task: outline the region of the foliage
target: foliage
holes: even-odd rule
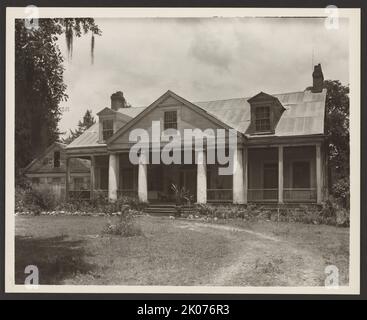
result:
[[[38,19],[39,28],[35,29],[26,28],[25,20],[19,18],[15,22],[15,147],[16,171],[28,164],[38,154],[54,141],[58,139],[59,133],[57,127],[61,114],[59,107],[60,102],[67,100],[66,87],[63,78],[64,69],[63,65],[64,59],[60,51],[58,44],[59,37],[63,34],[67,34],[67,39],[74,36],[79,37],[84,33],[90,32],[95,35],[102,33],[92,18],[73,19],[62,19],[57,18],[53,19]]]
[[[350,181],[349,176],[347,177],[341,178],[333,184],[332,189],[332,193],[335,198],[339,201],[344,208],[349,209],[350,207]]]
[[[340,81],[334,80],[335,81],[326,80],[323,85],[327,89],[326,104],[326,132],[329,149],[329,164],[334,171],[334,173],[336,180],[342,178],[349,177],[349,100],[349,87],[341,85]]]
[[[193,201],[193,195],[191,195],[189,191],[184,188],[186,187],[179,187],[175,184],[173,184],[172,183],[171,188],[175,195],[176,205],[182,205],[186,203],[190,205]]]
[[[70,129],[69,136],[65,138],[62,139],[63,143],[68,144],[69,144],[78,137],[89,128],[94,124],[96,123],[96,121],[93,115],[91,110],[87,110],[83,117],[82,121],[79,120],[78,124],[77,129],[74,130]]]
[[[60,200],[53,193],[51,189],[45,187],[23,188],[16,186],[15,209],[16,212],[28,212],[38,214],[42,211],[51,211],[55,213],[82,213],[91,214],[96,213],[109,215],[122,212],[126,208],[135,211],[143,211],[147,204],[141,202],[135,197],[122,197],[113,202],[109,202],[107,196],[101,192],[95,192],[94,199],[90,200],[81,199],[76,197],[68,201]]]
[[[54,210],[57,204],[58,204],[58,200],[56,196],[52,191],[52,190],[46,187],[41,186],[37,186],[29,189],[25,191],[24,196],[24,205],[32,210],[35,214],[39,214],[43,210],[45,211],[50,210]]]
[[[323,224],[341,226],[349,226],[349,211],[345,209],[342,205],[339,205],[335,199],[331,198],[331,200],[326,201],[320,209],[312,205],[301,205],[297,207],[290,207],[282,206],[273,208],[265,207],[258,205],[232,205],[234,204],[224,205],[196,204],[194,208],[194,214],[206,217],[212,219],[221,219],[225,220],[232,219],[242,219],[246,221],[270,220],[278,222],[295,222],[309,224]]]
[[[125,237],[139,236],[144,234],[143,233],[140,227],[136,223],[134,219],[134,217],[128,209],[125,209],[119,217],[118,223],[114,224],[111,222],[107,223],[102,231],[103,234],[115,235]]]
[[[341,199],[347,209],[349,205],[349,177],[350,167],[349,158],[350,152],[349,141],[350,137],[349,132],[349,86],[343,86],[339,80],[324,80],[324,86],[327,90],[326,101],[326,110],[325,129],[327,142],[328,164],[329,171],[328,174],[329,184],[333,196]]]

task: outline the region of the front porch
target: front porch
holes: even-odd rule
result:
[[[77,190],[75,184],[70,184],[70,173],[67,169],[66,187],[68,198],[75,198],[75,194],[83,194],[83,199],[92,199],[98,193],[105,194],[112,201],[123,196],[129,196],[138,197],[140,201],[154,203],[175,203],[175,194],[171,187],[173,184],[180,188],[184,188],[191,196],[192,202],[203,203],[235,203],[239,204],[252,203],[322,203],[325,174],[321,159],[321,145],[259,147],[246,147],[242,149],[237,149],[234,154],[234,170],[232,175],[218,175],[219,164],[206,164],[206,152],[200,150],[197,156],[201,159],[195,164],[172,165],[156,164],[147,164],[142,158],[139,164],[130,164],[128,152],[115,153],[89,156],[91,167],[89,185],[83,184],[83,190]]]

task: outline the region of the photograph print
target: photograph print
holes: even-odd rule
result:
[[[278,10],[244,8],[233,11],[225,8],[198,12],[194,9],[141,10],[84,8],[83,12],[32,7],[7,9],[7,28],[7,124],[11,125],[6,143],[9,153],[6,160],[13,170],[7,169],[6,254],[6,288],[8,292],[286,293],[358,293],[359,287],[359,127],[359,11],[333,8]]]

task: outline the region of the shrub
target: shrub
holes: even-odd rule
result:
[[[345,177],[347,178],[342,178],[337,181],[333,184],[332,189],[332,193],[334,197],[344,208],[349,209],[350,205],[350,181],[349,177]]]
[[[58,199],[51,189],[41,186],[37,186],[39,187],[34,187],[29,189],[25,191],[25,196],[24,200],[27,207],[36,213],[39,213],[40,210],[50,211],[55,209],[58,203]]]
[[[146,207],[148,205],[146,202],[142,202],[137,198],[135,197],[123,196],[117,201],[119,201],[121,205],[128,205],[131,209],[139,211],[143,211]]]
[[[196,204],[194,210],[200,215],[202,215],[210,217],[216,217],[217,211],[217,207],[214,206],[209,204]]]
[[[120,215],[118,222],[115,224],[110,223],[112,222],[108,222],[105,226],[102,232],[103,234],[118,235],[116,236],[128,237],[144,235],[140,227],[135,221],[133,214],[127,209]]]
[[[27,204],[27,200],[26,193],[27,195],[27,190],[21,187],[16,187],[15,190],[15,211],[17,212],[21,212],[28,211],[29,209]]]

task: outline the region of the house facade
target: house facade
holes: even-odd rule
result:
[[[122,195],[136,196],[143,202],[170,202],[174,199],[172,184],[187,189],[197,203],[213,202],[245,204],[251,202],[298,203],[321,203],[327,198],[327,162],[324,127],[326,91],[323,87],[323,77],[320,65],[316,65],[313,74],[313,89],[297,92],[278,94],[269,94],[261,92],[252,97],[200,102],[192,102],[171,91],[165,93],[147,107],[128,107],[121,91],[111,95],[111,108],[105,108],[98,113],[98,122],[65,148],[66,154],[66,195],[72,195],[75,190],[71,180],[72,175],[71,162],[74,158],[90,160],[90,186],[89,195],[92,199],[97,192],[106,193],[112,202]],[[151,161],[156,155],[165,150],[169,144],[184,158],[191,154],[192,161],[165,163]],[[217,155],[208,162],[208,156],[211,151],[221,149],[227,154],[232,156],[234,165],[231,174],[221,174],[219,169],[225,167]],[[208,143],[208,139],[198,146],[195,141],[184,139],[185,133],[188,129],[211,133],[214,143]],[[132,133],[139,130],[147,133],[148,139],[143,143],[146,147],[144,152],[137,153],[138,162],[131,161],[131,153],[139,140]],[[229,132],[234,132],[236,139],[235,145],[230,145]],[[167,130],[174,130],[176,135],[172,141],[172,135],[166,135]],[[155,141],[154,133],[159,130],[159,141]],[[223,130],[229,134],[219,137],[219,130]]]
[[[65,178],[66,170],[66,144],[54,142],[41,154],[36,158],[26,167],[23,170],[24,175],[29,179],[33,187],[43,187],[52,189],[60,198],[64,198],[66,189],[66,176]],[[69,164],[70,168],[70,178],[69,182],[73,190],[78,190],[81,192],[88,192],[84,195],[89,197],[90,183],[90,160],[76,158],[71,160]]]

